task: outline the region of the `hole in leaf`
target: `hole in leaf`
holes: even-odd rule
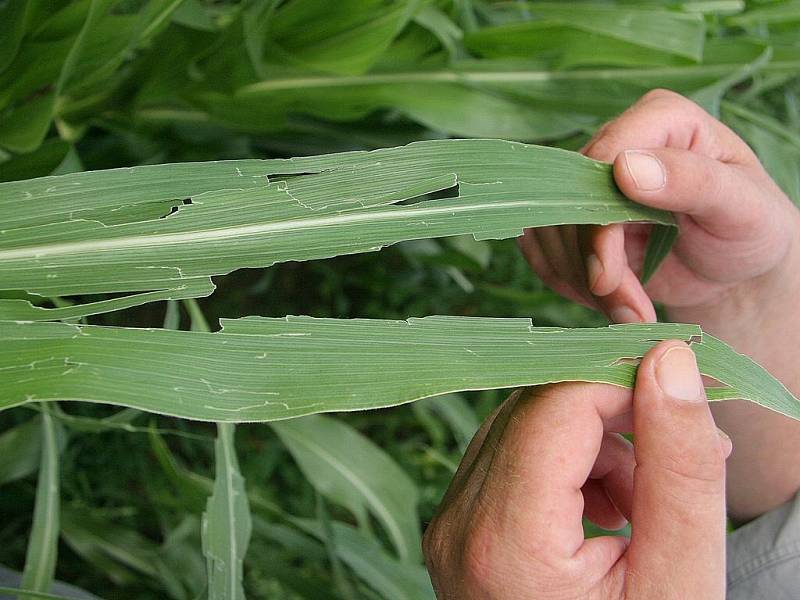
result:
[[[428,201],[442,199],[459,198],[459,187],[457,183],[453,185],[442,189],[411,197],[400,201],[394,204],[408,206]]]
[[[179,201],[175,201],[170,208],[169,212],[158,218],[166,218],[178,212],[181,206],[189,205],[193,204],[192,198],[185,198],[180,200],[180,204],[176,203]]]

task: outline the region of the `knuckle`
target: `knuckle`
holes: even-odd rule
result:
[[[437,516],[428,526],[424,533],[422,541],[422,548],[426,561],[431,568],[436,568],[441,564],[441,560],[448,552],[448,547],[449,535],[442,523],[446,522],[441,516]]]
[[[470,583],[470,587],[485,586],[496,577],[498,572],[503,567],[497,559],[496,537],[493,531],[485,525],[478,525],[471,528],[467,534],[463,544],[462,563],[463,574]]]
[[[726,188],[727,178],[723,179],[717,169],[700,166],[697,170],[696,176],[691,178],[691,187],[695,190],[695,194],[706,201],[701,204],[704,206],[716,206],[717,201],[724,197]]]
[[[705,452],[699,455],[693,450],[687,450],[679,452],[668,458],[664,456],[658,465],[658,469],[665,477],[673,480],[684,489],[688,488],[701,494],[710,493],[717,494],[720,484],[724,481],[725,471],[725,458],[720,447],[714,450]]]
[[[672,582],[669,578],[660,577],[656,578],[646,572],[629,565],[625,570],[625,585],[622,600],[639,600],[642,598],[680,598],[681,596],[675,588]]]
[[[615,121],[606,125],[602,134],[592,145],[587,154],[591,158],[611,163],[624,148],[624,142],[623,137],[618,134],[618,127],[624,127],[624,122],[621,126]]]
[[[671,90],[664,88],[654,88],[645,93],[636,104],[647,104],[655,102],[662,103],[674,103],[682,105],[686,103],[693,104],[693,103],[683,96]]]

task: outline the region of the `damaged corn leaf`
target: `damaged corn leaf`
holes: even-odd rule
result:
[[[21,300],[0,300],[0,318],[22,320],[74,317],[131,306],[158,299],[207,295],[213,288],[209,277],[246,267],[261,267],[291,260],[300,261],[375,250],[403,240],[470,234],[479,239],[515,237],[526,227],[566,224],[601,224],[630,221],[649,221],[671,226],[672,215],[629,202],[615,187],[609,166],[568,151],[497,140],[438,140],[379,150],[288,159],[169,164],[73,174],[0,184],[0,212],[4,219],[0,237],[0,290],[21,290],[47,297],[80,294],[133,292],[138,294],[51,313]]]
[[[71,400],[116,404],[191,419],[238,422],[285,419],[319,412],[360,410],[390,406],[455,391],[503,388],[573,380],[598,381],[631,387],[636,369],[631,360],[640,357],[658,341],[675,338],[693,342],[702,372],[725,385],[708,391],[711,399],[743,398],[795,418],[800,418],[800,403],[786,388],[755,363],[690,324],[626,325],[592,329],[535,328],[528,319],[430,317],[405,321],[316,319],[308,317],[265,318],[252,317],[222,321],[223,332],[213,333],[83,326],[60,323],[28,323],[0,322],[0,390],[0,409],[38,401]]]

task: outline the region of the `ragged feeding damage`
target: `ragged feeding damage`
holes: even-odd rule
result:
[[[213,290],[210,277],[246,267],[262,267],[290,260],[301,261],[376,250],[403,240],[470,234],[478,239],[514,237],[525,227],[565,224],[647,221],[672,224],[670,214],[637,205],[624,198],[614,186],[609,167],[572,152],[497,140],[435,140],[395,148],[278,160],[253,160],[149,166],[74,174],[0,185],[0,209],[13,216],[0,234],[0,290],[21,290],[46,297],[130,292],[129,307],[146,300],[142,294],[159,294],[170,299],[206,295]],[[65,318],[30,306],[0,300],[0,319],[22,314],[29,319]],[[93,303],[69,313],[78,316],[124,307],[123,302],[112,305]]]
[[[725,385],[708,389],[709,399],[743,398],[799,419],[800,402],[757,364],[690,324],[640,324],[587,329],[535,328],[529,319],[430,317],[398,321],[359,319],[347,320],[298,317],[272,318],[248,317],[222,321],[223,329],[217,333],[131,329],[35,322],[14,325],[0,321],[0,364],[16,367],[0,370],[0,409],[35,401],[74,400],[115,404],[189,419],[240,422],[280,420],[319,412],[360,410],[385,407],[452,392],[524,386],[567,381],[592,381],[632,387],[636,366],[631,362],[667,338],[693,342],[701,372]]]

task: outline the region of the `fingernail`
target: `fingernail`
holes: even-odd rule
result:
[[[593,291],[604,271],[602,263],[595,254],[591,254],[586,257],[587,280],[590,291]]]
[[[637,188],[643,191],[656,191],[663,188],[666,182],[666,174],[662,163],[656,156],[650,153],[640,151],[630,150],[624,152],[624,158],[627,169]]]
[[[666,395],[680,401],[691,402],[703,402],[703,384],[697,366],[695,356],[688,346],[673,346],[665,352],[656,365],[656,377],[658,384]]]
[[[631,308],[626,306],[620,306],[610,311],[610,317],[612,322],[617,323],[637,323],[642,321],[642,320],[638,313]]]

